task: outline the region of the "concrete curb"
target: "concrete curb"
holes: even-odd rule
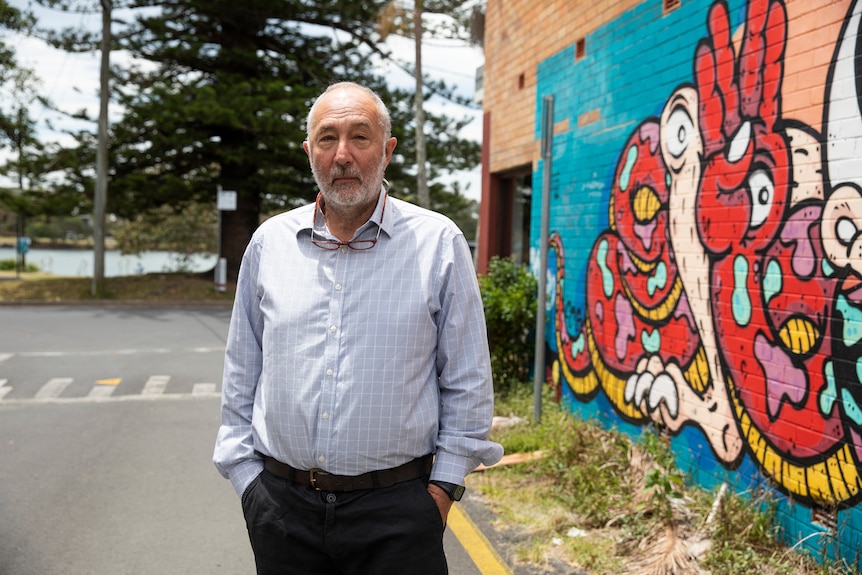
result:
[[[233,300],[225,301],[213,301],[199,300],[193,301],[171,300],[62,300],[56,301],[34,300],[0,300],[0,307],[29,306],[37,307],[42,306],[51,306],[62,307],[66,306],[83,307],[114,308],[169,308],[173,309],[180,308],[208,308],[224,308],[228,309],[232,308]]]

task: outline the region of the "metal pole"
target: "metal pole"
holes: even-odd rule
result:
[[[16,241],[15,245],[16,263],[16,279],[20,279],[22,270],[23,271],[25,266],[22,260],[21,242],[22,242],[24,235],[23,217],[20,212],[17,213],[16,226]]]
[[[111,40],[111,18],[112,0],[101,0],[102,8],[102,29],[100,79],[100,110],[98,124],[98,141],[96,163],[96,182],[94,198],[94,266],[91,292],[95,297],[104,291],[105,227],[105,221],[107,202],[108,180],[107,176],[108,166],[108,112],[109,90],[109,75]]]
[[[548,242],[549,230],[549,220],[553,142],[554,96],[543,96],[542,123],[542,142],[543,176],[541,216],[541,225],[539,239],[540,244],[538,274],[538,289],[534,365],[534,423],[540,423],[542,412],[542,390],[544,382],[545,365],[545,338]]]

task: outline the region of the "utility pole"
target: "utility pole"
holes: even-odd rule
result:
[[[94,201],[94,264],[92,288],[92,295],[96,296],[104,292],[105,226],[105,217],[107,200],[108,128],[109,75],[111,40],[111,20],[112,0],[101,0],[102,14],[101,64],[100,73],[100,110],[98,124],[98,142],[96,168],[97,172]]]
[[[422,58],[422,42],[423,36],[422,15],[424,8],[424,0],[415,0],[413,17],[414,23],[416,84],[414,101],[415,105],[416,137],[417,187],[417,199],[420,206],[430,209],[430,196],[427,183],[426,166],[427,160],[426,143],[424,131],[425,118],[424,110]]]
[[[18,206],[16,224],[16,278],[20,278],[21,272],[26,271],[26,261],[22,243],[25,237],[25,226],[23,210],[24,180],[24,158],[23,154],[24,140],[24,110],[22,106],[18,109],[17,118],[18,124],[15,133],[15,143],[18,155],[18,164],[17,169],[18,175],[18,193],[21,198],[22,203]]]

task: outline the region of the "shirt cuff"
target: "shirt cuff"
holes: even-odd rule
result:
[[[264,467],[263,459],[250,459],[237,464],[230,471],[229,478],[238,496],[242,497],[243,494],[252,481],[263,471]]]
[[[438,451],[435,458],[430,480],[452,483],[458,485],[465,485],[465,477],[477,467],[478,463],[471,458],[458,455],[443,451]]]

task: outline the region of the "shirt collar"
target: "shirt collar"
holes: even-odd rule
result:
[[[357,232],[367,229],[370,223],[373,223],[380,227],[382,232],[390,236],[393,228],[394,214],[395,210],[391,200],[384,203],[384,198],[389,193],[390,184],[385,179],[378,196],[375,208],[367,222],[358,228]],[[321,233],[328,233],[324,216],[319,210],[315,210],[315,202],[307,205],[307,209],[314,212],[314,228],[315,234]],[[299,232],[312,230],[311,218],[307,216],[300,221],[300,227],[297,231]]]

